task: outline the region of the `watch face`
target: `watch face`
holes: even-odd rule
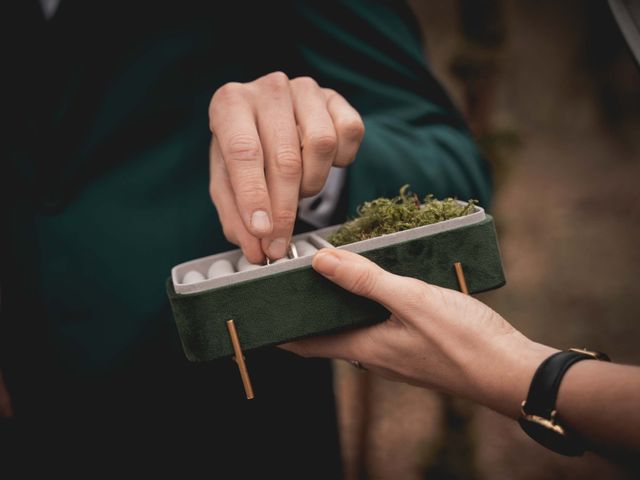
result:
[[[535,421],[524,418],[520,418],[518,421],[523,430],[534,440],[540,444],[557,453],[568,456],[581,456],[584,452],[584,447],[570,436],[559,433],[555,430]]]

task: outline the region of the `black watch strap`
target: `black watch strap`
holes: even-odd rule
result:
[[[556,404],[558,393],[563,377],[571,366],[580,361],[589,359],[604,360],[610,359],[602,353],[576,349],[571,349],[553,354],[542,362],[534,374],[526,400],[522,405],[522,416],[519,420],[520,425],[529,436],[544,446],[561,454],[572,456],[582,455],[584,448],[580,441],[556,421]]]
[[[549,357],[542,362],[534,374],[523,410],[528,414],[549,418],[551,414],[555,409],[558,393],[561,381],[568,369],[577,362],[588,359],[593,359],[593,357],[573,351],[562,351],[554,354]]]

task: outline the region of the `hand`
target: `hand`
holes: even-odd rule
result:
[[[240,246],[250,262],[259,263],[264,259],[263,251],[273,260],[285,256],[295,221],[299,198],[318,194],[323,187],[331,166],[345,167],[353,161],[364,133],[364,125],[358,113],[341,95],[330,89],[322,88],[310,77],[302,77],[289,80],[284,73],[275,72],[248,83],[227,83],[216,91],[209,107],[210,127],[213,134],[210,152],[210,194],[219,215],[225,236],[231,242]]]
[[[416,279],[394,275],[382,269],[372,262],[354,253],[335,249],[323,249],[313,258],[313,268],[330,280],[353,293],[367,297],[381,304],[391,312],[389,319],[382,323],[336,335],[311,338],[280,346],[303,356],[316,356],[359,361],[368,369],[390,379],[439,390],[472,399],[512,416],[517,416],[521,399],[525,398],[533,373],[541,361],[555,350],[530,341],[516,330],[498,314],[476,299],[455,291],[424,283]]]

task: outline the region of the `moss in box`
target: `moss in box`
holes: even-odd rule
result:
[[[430,195],[425,197],[421,206],[418,196],[409,191],[409,186],[405,185],[400,190],[399,195],[391,199],[379,198],[365,203],[358,208],[358,218],[352,220],[345,223],[335,232],[326,239],[336,247],[351,243],[439,222],[467,215],[474,212],[475,200],[469,200],[467,204],[461,204],[456,199],[450,198],[439,200]]]

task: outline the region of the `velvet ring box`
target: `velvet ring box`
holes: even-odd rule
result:
[[[298,258],[284,258],[265,266],[249,265],[239,249],[194,260],[175,266],[167,283],[168,294],[185,354],[190,361],[206,361],[234,355],[226,324],[228,320],[233,319],[244,351],[316,335],[332,333],[381,321],[388,317],[389,312],[376,303],[343,290],[314,271],[311,266],[312,255],[320,248],[333,247],[326,239],[339,225],[294,236],[292,242],[298,252]],[[359,253],[393,273],[412,277],[447,288],[460,289],[453,264],[462,263],[469,292],[476,293],[500,287],[505,281],[493,219],[478,206],[474,212],[465,216],[345,245],[337,248]]]

